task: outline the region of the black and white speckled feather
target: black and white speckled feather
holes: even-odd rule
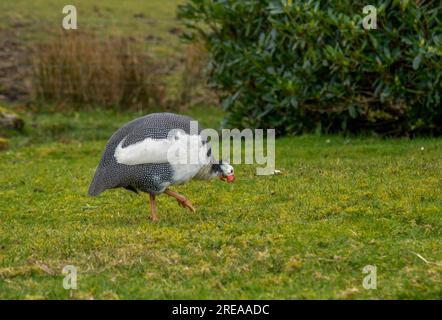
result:
[[[160,144],[167,140],[169,132],[175,129],[181,130],[189,136],[191,118],[170,113],[155,113],[134,120],[124,126],[114,133],[108,142],[89,189],[89,195],[95,196],[108,189],[122,187],[133,191],[138,190],[153,194],[162,193],[168,186],[183,183],[193,178],[202,179],[208,179],[215,175],[217,166],[211,156],[210,147],[201,133],[202,128],[198,126],[198,136],[201,141],[200,147],[204,146],[204,152],[209,161],[205,164],[172,164],[167,161],[162,161],[164,155],[159,154],[162,149]]]

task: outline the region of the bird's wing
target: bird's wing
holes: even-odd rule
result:
[[[118,144],[114,152],[114,157],[118,163],[126,165],[153,164],[163,163],[180,164],[207,164],[210,146],[205,143],[200,135],[191,135],[179,129],[166,132],[156,129],[154,133],[149,133],[145,129],[143,135],[135,131],[124,137]]]

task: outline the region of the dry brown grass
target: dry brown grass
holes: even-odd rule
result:
[[[207,87],[207,77],[204,70],[208,62],[208,52],[202,43],[195,42],[187,45],[186,50],[186,54],[184,58],[184,66],[181,81],[181,90],[179,99],[181,108],[193,104],[198,104],[201,100],[206,104],[217,104],[217,97],[214,95],[217,93],[211,90]]]
[[[162,106],[165,102],[165,87],[163,83],[164,69],[149,56],[138,41],[134,39],[110,38],[100,38],[92,34],[80,32],[73,33],[61,33],[56,35],[49,41],[39,46],[35,56],[33,78],[34,92],[37,98],[45,102],[53,102],[65,105],[73,105],[78,108],[88,106],[114,106],[143,109],[152,106]]]

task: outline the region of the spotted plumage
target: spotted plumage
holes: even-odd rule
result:
[[[202,127],[195,122],[191,124],[192,119],[185,116],[169,113],[155,113],[133,120],[114,133],[108,142],[89,189],[89,195],[96,196],[106,190],[120,187],[135,192],[141,191],[151,194],[151,206],[155,200],[155,196],[164,192],[176,198],[179,203],[193,210],[193,208],[188,200],[168,189],[172,185],[178,185],[193,179],[209,179],[217,176],[230,182],[233,181],[233,168],[227,163],[213,159],[210,147],[206,137],[202,133]],[[188,163],[183,162],[183,158],[189,159],[189,156],[195,156],[200,161]],[[156,215],[154,208],[152,210],[152,216]]]

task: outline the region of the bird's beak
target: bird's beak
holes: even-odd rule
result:
[[[225,181],[229,183],[232,183],[235,179],[234,175],[230,175],[232,176],[222,176],[221,175],[220,180]]]

